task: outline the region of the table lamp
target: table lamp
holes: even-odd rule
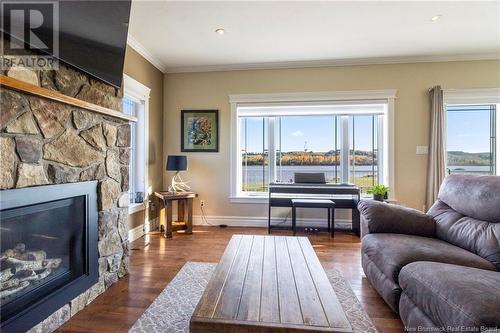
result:
[[[172,177],[171,184],[168,190],[173,193],[182,192],[186,192],[191,190],[186,181],[185,183],[180,176],[180,171],[184,171],[187,170],[187,157],[183,155],[168,155],[167,159],[166,170],[169,171],[176,171],[175,175]]]

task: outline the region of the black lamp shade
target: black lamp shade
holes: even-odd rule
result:
[[[166,170],[171,171],[182,171],[187,170],[187,157],[183,155],[168,155],[167,160]]]

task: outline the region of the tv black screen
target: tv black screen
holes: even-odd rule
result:
[[[58,21],[59,32],[55,34],[58,44],[58,52],[51,50],[38,50],[46,53],[50,53],[63,62],[91,75],[116,87],[120,87],[122,82],[123,70],[127,39],[128,27],[130,14],[131,0],[107,1],[74,1],[60,0],[55,2],[57,8],[54,12],[54,20]],[[43,25],[35,32],[39,35],[53,36],[54,29],[50,29],[51,25]],[[27,43],[26,39],[21,38],[11,31],[6,31],[9,36]],[[10,22],[13,16],[5,17],[10,14],[4,10],[3,19]],[[36,9],[36,3],[31,2],[27,5]],[[27,32],[29,27],[25,27]],[[27,20],[23,21],[25,25]]]

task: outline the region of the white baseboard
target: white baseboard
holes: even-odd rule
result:
[[[224,225],[236,227],[262,227],[267,228],[268,222],[268,217],[232,216],[207,216],[206,218],[209,224],[218,225],[224,224]],[[297,226],[320,227],[326,227],[327,223],[326,219],[308,218],[299,218],[297,221]],[[335,219],[335,227],[340,228],[351,228],[351,220],[343,219]],[[273,226],[279,224],[283,226],[291,226],[291,219],[287,219],[285,223],[282,222],[286,219],[284,218],[275,218],[270,219]],[[203,220],[201,215],[195,215],[193,218],[193,225],[207,225],[207,223]]]
[[[144,225],[141,224],[134,228],[129,230],[128,233],[128,241],[131,242],[132,242],[143,236],[144,236],[145,232],[144,231]]]
[[[132,242],[143,236],[152,230],[154,230],[158,229],[159,225],[159,220],[160,219],[157,218],[150,220],[145,223],[138,226],[128,231],[128,238],[129,242]]]

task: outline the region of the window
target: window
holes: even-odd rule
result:
[[[447,169],[448,174],[459,173],[466,173],[492,175],[497,174],[496,165],[496,142],[497,130],[496,126],[497,108],[496,104],[485,104],[469,105],[449,104],[447,107]]]
[[[135,181],[137,178],[139,166],[138,163],[140,159],[138,149],[137,151],[138,145],[138,129],[144,125],[138,122],[130,122],[131,130],[130,160],[129,169],[129,192],[130,202],[134,204],[135,193],[139,191],[144,191],[143,185]],[[135,99],[130,96],[125,95],[123,99],[123,111],[125,114],[132,115],[137,117],[140,111],[144,111],[140,101]]]
[[[242,192],[262,192],[267,191],[267,186],[269,182],[269,172],[268,149],[267,145],[268,139],[268,118],[264,117],[240,117],[241,136],[240,140],[241,144],[242,175],[241,188]]]
[[[147,182],[147,127],[146,125],[148,117],[149,97],[150,89],[128,76],[124,75],[124,87],[123,110],[124,113],[137,117],[137,122],[131,122],[131,142],[130,153],[129,176],[129,193],[131,205],[129,211],[132,213],[145,206],[141,203],[135,204],[137,193],[142,192],[145,201],[148,189]]]
[[[355,184],[360,187],[362,193],[366,193],[367,189],[378,183],[379,183],[378,160],[377,161],[378,143],[379,138],[378,135],[379,127],[382,128],[383,119],[383,115],[357,115],[355,116],[349,116],[349,159],[350,167],[349,182]]]
[[[277,182],[292,182],[294,177],[294,172],[324,172],[327,182],[332,183],[341,183],[340,174],[339,143],[340,145],[339,117],[335,116],[284,116],[276,118],[276,179]]]
[[[364,193],[377,182],[391,186],[389,157],[393,146],[389,144],[389,111],[394,103],[388,99],[337,101],[308,101],[258,102],[248,101],[247,95],[232,96],[232,142],[233,148],[232,169],[232,202],[251,202],[266,197],[269,182],[293,182],[294,172],[324,172],[328,183],[350,183],[358,185]],[[260,95],[250,95],[250,99],[254,98]]]

